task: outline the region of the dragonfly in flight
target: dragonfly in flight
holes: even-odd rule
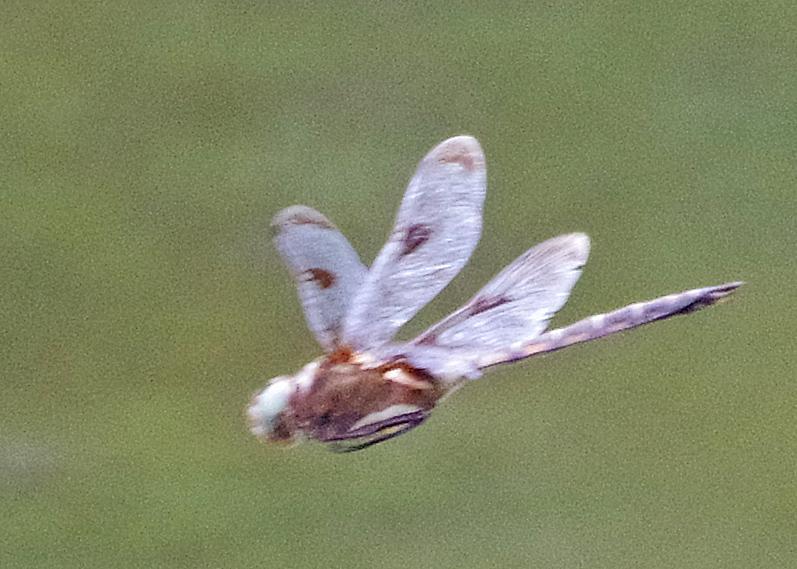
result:
[[[480,238],[486,186],[485,158],[479,143],[471,136],[457,136],[440,143],[421,161],[405,193],[391,235],[369,270],[341,232],[322,214],[306,206],[292,206],[278,213],[272,223],[277,248],[295,281],[308,325],[326,354],[290,376],[278,376],[254,396],[247,410],[251,431],[261,439],[286,442],[309,439],[328,444],[332,450],[345,452],[363,449],[407,432],[423,423],[445,396],[491,367],[539,355],[709,306],[732,293],[743,283],[734,282],[680,292],[586,318],[568,326],[546,331],[549,320],[564,305],[586,262],[591,242],[585,233],[564,234],[532,247],[500,272],[466,304],[407,343],[391,341],[398,330],[439,293],[464,266]]]

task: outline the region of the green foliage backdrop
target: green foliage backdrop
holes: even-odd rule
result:
[[[0,8],[0,365],[0,566],[5,568],[460,567],[788,568],[797,565],[795,314],[797,179],[797,10],[792,2],[457,2],[453,3],[159,2],[4,2]],[[730,304],[498,371],[454,396],[421,430],[363,453],[339,457],[311,444],[288,450],[260,445],[247,432],[242,413],[249,396],[271,376],[292,372],[318,355],[285,272],[268,240],[268,220],[280,207],[303,202],[330,215],[369,261],[386,236],[405,185],[420,156],[442,139],[463,132],[479,137],[487,153],[489,185],[484,237],[468,268],[404,333],[405,337],[452,310],[505,264],[535,242],[566,231],[587,231],[594,241],[591,260],[558,324],[672,291],[738,279],[748,282]]]

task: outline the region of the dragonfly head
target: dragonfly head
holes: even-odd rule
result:
[[[253,397],[247,411],[251,432],[258,437],[267,440],[281,442],[290,442],[294,440],[296,433],[295,423],[292,418],[292,405],[296,396],[307,391],[314,381],[318,365],[316,361],[305,366],[300,372],[293,376],[279,376],[272,379],[265,388]]]
[[[266,388],[254,396],[247,411],[251,432],[259,438],[288,441],[292,439],[292,435],[284,424],[283,415],[290,402],[291,397],[295,390],[295,385],[290,376],[280,376],[271,380]]]

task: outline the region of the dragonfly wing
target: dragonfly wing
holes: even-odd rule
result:
[[[483,151],[478,142],[470,136],[459,136],[445,141],[433,149],[421,162],[405,193],[392,233],[377,257],[355,297],[344,321],[342,339],[357,350],[377,347],[389,341],[396,331],[442,290],[467,262],[480,237],[483,205],[486,189],[486,175]]]
[[[459,351],[437,346],[410,344],[387,344],[368,352],[373,360],[364,362],[364,366],[374,368],[390,363],[396,363],[405,362],[415,369],[425,372],[441,383],[453,385],[460,382],[464,379],[472,380],[481,377],[481,372],[477,364],[478,354],[466,351]]]
[[[272,221],[275,245],[297,284],[298,292],[308,325],[323,348],[328,351],[334,350],[338,343],[342,321],[356,292],[364,280],[367,270],[346,238],[326,217],[311,208],[299,205],[287,208],[278,213]]]
[[[636,303],[611,312],[592,316],[565,327],[550,331],[528,342],[518,342],[508,350],[485,353],[477,358],[477,364],[480,369],[562,349],[571,345],[592,340],[634,328],[652,322],[683,314],[688,314],[716,303],[731,294],[744,283],[732,282],[721,285],[695,289],[669,295],[645,302]]]
[[[465,305],[445,319],[433,326],[411,343],[419,345],[432,345],[458,350],[480,351],[505,349],[518,341],[528,341],[543,332],[552,316],[564,305],[587,260],[589,252],[589,238],[581,232],[559,236],[548,240],[528,250],[496,276]]]

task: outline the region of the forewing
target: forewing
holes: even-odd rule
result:
[[[343,341],[359,350],[380,346],[390,340],[398,329],[444,288],[466,263],[477,243],[481,232],[482,210],[486,187],[484,156],[478,142],[470,136],[459,136],[445,141],[432,150],[421,162],[405,194],[393,229],[388,241],[378,255],[353,301],[343,327]]]
[[[587,260],[589,252],[589,238],[580,232],[550,239],[528,250],[495,277],[464,306],[416,338],[412,343],[480,352],[507,348],[518,341],[524,342],[536,337],[544,331],[553,315],[564,305]]]
[[[481,369],[563,349],[571,345],[592,340],[634,328],[645,324],[683,314],[688,314],[716,303],[728,296],[744,283],[732,282],[721,285],[695,289],[673,294],[645,302],[636,303],[608,313],[595,315],[565,327],[553,330],[527,342],[518,342],[506,350],[483,354],[476,358],[476,366]]]
[[[343,234],[322,214],[306,206],[292,206],[278,213],[272,221],[275,245],[297,284],[298,292],[308,325],[323,348],[328,351],[334,350],[338,343],[343,318],[348,310],[355,293],[364,280],[367,270],[360,261],[358,256]]]

